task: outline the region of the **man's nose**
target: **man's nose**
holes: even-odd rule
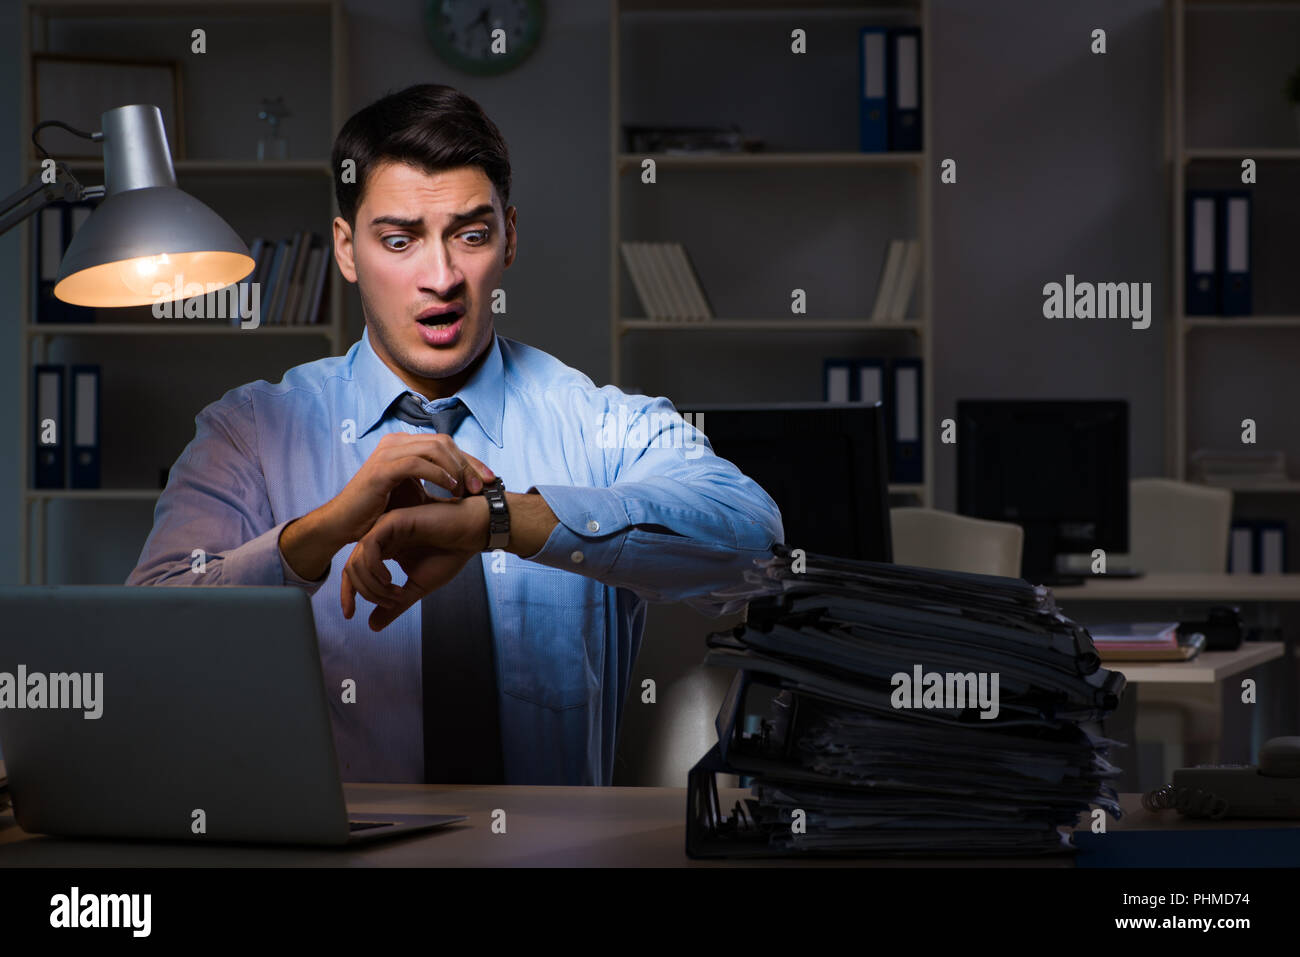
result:
[[[428,245],[429,253],[423,258],[420,276],[422,286],[429,288],[439,294],[450,293],[463,282],[463,276],[450,251],[441,242]]]

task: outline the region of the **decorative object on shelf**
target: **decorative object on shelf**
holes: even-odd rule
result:
[[[1300,138],[1300,65],[1289,76],[1283,91],[1287,100],[1291,105],[1296,122],[1297,134]]]
[[[274,98],[262,98],[258,119],[266,123],[267,127],[259,137],[257,148],[257,161],[288,160],[288,150],[287,139],[283,134],[280,124],[283,118],[293,115],[285,106],[282,95]]]
[[[1273,484],[1281,484],[1292,481],[1288,478],[1285,452],[1281,450],[1206,449],[1195,450],[1189,459],[1191,480],[1214,486],[1237,488]]]
[[[437,55],[446,63],[465,73],[482,76],[501,75],[515,68],[528,59],[539,46],[545,17],[542,0],[461,0],[455,4],[443,0],[425,0],[425,31]]]
[[[623,127],[625,145],[629,153],[656,153],[685,155],[757,153],[763,151],[766,144],[762,138],[744,136],[739,126],[719,127],[670,127],[625,125]]]
[[[172,158],[185,158],[184,129],[180,121],[181,103],[180,67],[177,61],[97,57],[65,54],[32,53],[32,115],[34,124],[56,118],[74,127],[98,130],[102,113],[124,104],[152,104],[159,108]],[[47,149],[62,158],[100,158],[102,150],[96,145],[63,130],[48,134]]]

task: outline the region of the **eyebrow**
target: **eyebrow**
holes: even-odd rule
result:
[[[391,215],[380,215],[371,220],[371,226],[384,225],[391,225],[404,228],[418,228],[424,225],[423,217],[410,218]],[[486,203],[464,212],[454,214],[451,218],[451,223],[456,223],[471,219],[495,215],[495,210],[492,204]]]

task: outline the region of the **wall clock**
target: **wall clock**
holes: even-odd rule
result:
[[[436,52],[443,61],[468,74],[488,76],[504,74],[523,63],[539,46],[544,19],[543,0],[427,0],[425,7],[425,30]],[[494,44],[493,33],[499,29],[505,32],[502,39]],[[503,44],[505,52],[498,52]]]

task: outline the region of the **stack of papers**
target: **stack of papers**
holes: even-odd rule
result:
[[[1070,848],[1068,832],[1092,805],[1120,818],[1109,741],[1095,729],[1117,707],[1125,682],[1121,673],[1104,670],[1088,631],[1059,612],[1049,589],[1020,580],[804,554],[795,566],[789,548],[776,546],[775,557],[746,576],[763,596],[750,601],[746,624],[709,637],[708,663],[742,670],[746,694],[733,690],[718,717],[719,752],[729,768],[750,778],[752,797],[740,811],[777,851],[956,856],[1048,853]],[[770,700],[756,707],[755,695],[764,688]]]
[[[1116,624],[1097,624],[1090,627],[1089,632],[1103,660],[1107,662],[1171,661],[1190,660],[1204,647],[1204,635],[1200,633],[1179,636],[1179,623],[1120,623]]]

